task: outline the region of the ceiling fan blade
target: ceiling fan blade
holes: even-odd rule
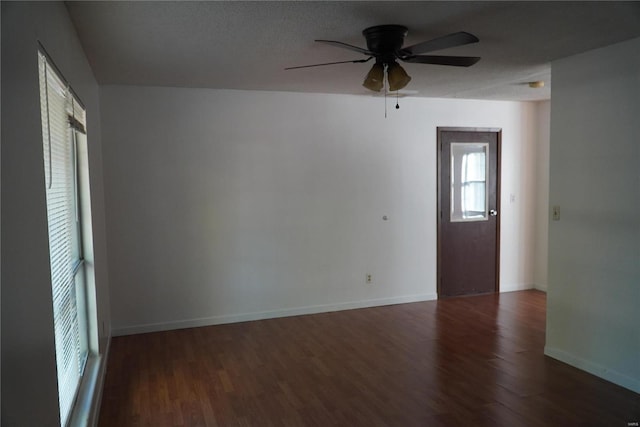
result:
[[[463,45],[475,43],[480,40],[472,34],[465,32],[457,32],[444,36],[407,47],[401,49],[400,56],[404,54],[408,56],[430,52]]]
[[[372,56],[375,54],[374,53],[366,49],[351,45],[341,42],[337,41],[325,40],[315,40],[315,42],[319,42],[346,49],[361,53],[368,56]]]
[[[300,66],[288,67],[284,69],[286,70],[315,67],[322,66],[339,64],[350,63],[363,63],[367,62],[373,58],[371,57],[370,57],[366,59],[355,60],[343,61],[324,63],[308,65]]]
[[[473,65],[478,62],[482,58],[478,57],[456,56],[444,56],[424,55],[419,56],[414,56],[402,59],[404,62],[413,63],[429,64],[440,65],[464,67],[468,67]]]

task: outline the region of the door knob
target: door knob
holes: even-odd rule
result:
[[[492,210],[489,211],[489,215],[492,216],[497,216],[498,213],[497,210],[492,209]]]

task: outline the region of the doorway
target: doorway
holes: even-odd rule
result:
[[[459,128],[439,127],[437,130],[438,150],[438,251],[437,262],[438,298],[499,292],[499,248],[500,218],[499,211],[501,128]]]

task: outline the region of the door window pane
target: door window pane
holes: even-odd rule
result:
[[[455,143],[451,144],[451,163],[450,168],[451,174],[451,199],[450,222],[473,221],[488,220],[488,193],[487,189],[488,181],[488,155],[489,148],[487,143],[472,142],[468,143]]]

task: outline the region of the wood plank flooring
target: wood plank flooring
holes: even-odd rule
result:
[[[640,420],[640,395],[544,356],[546,298],[541,291],[518,292],[398,305],[112,338],[99,426],[321,426],[618,426],[625,427]]]

